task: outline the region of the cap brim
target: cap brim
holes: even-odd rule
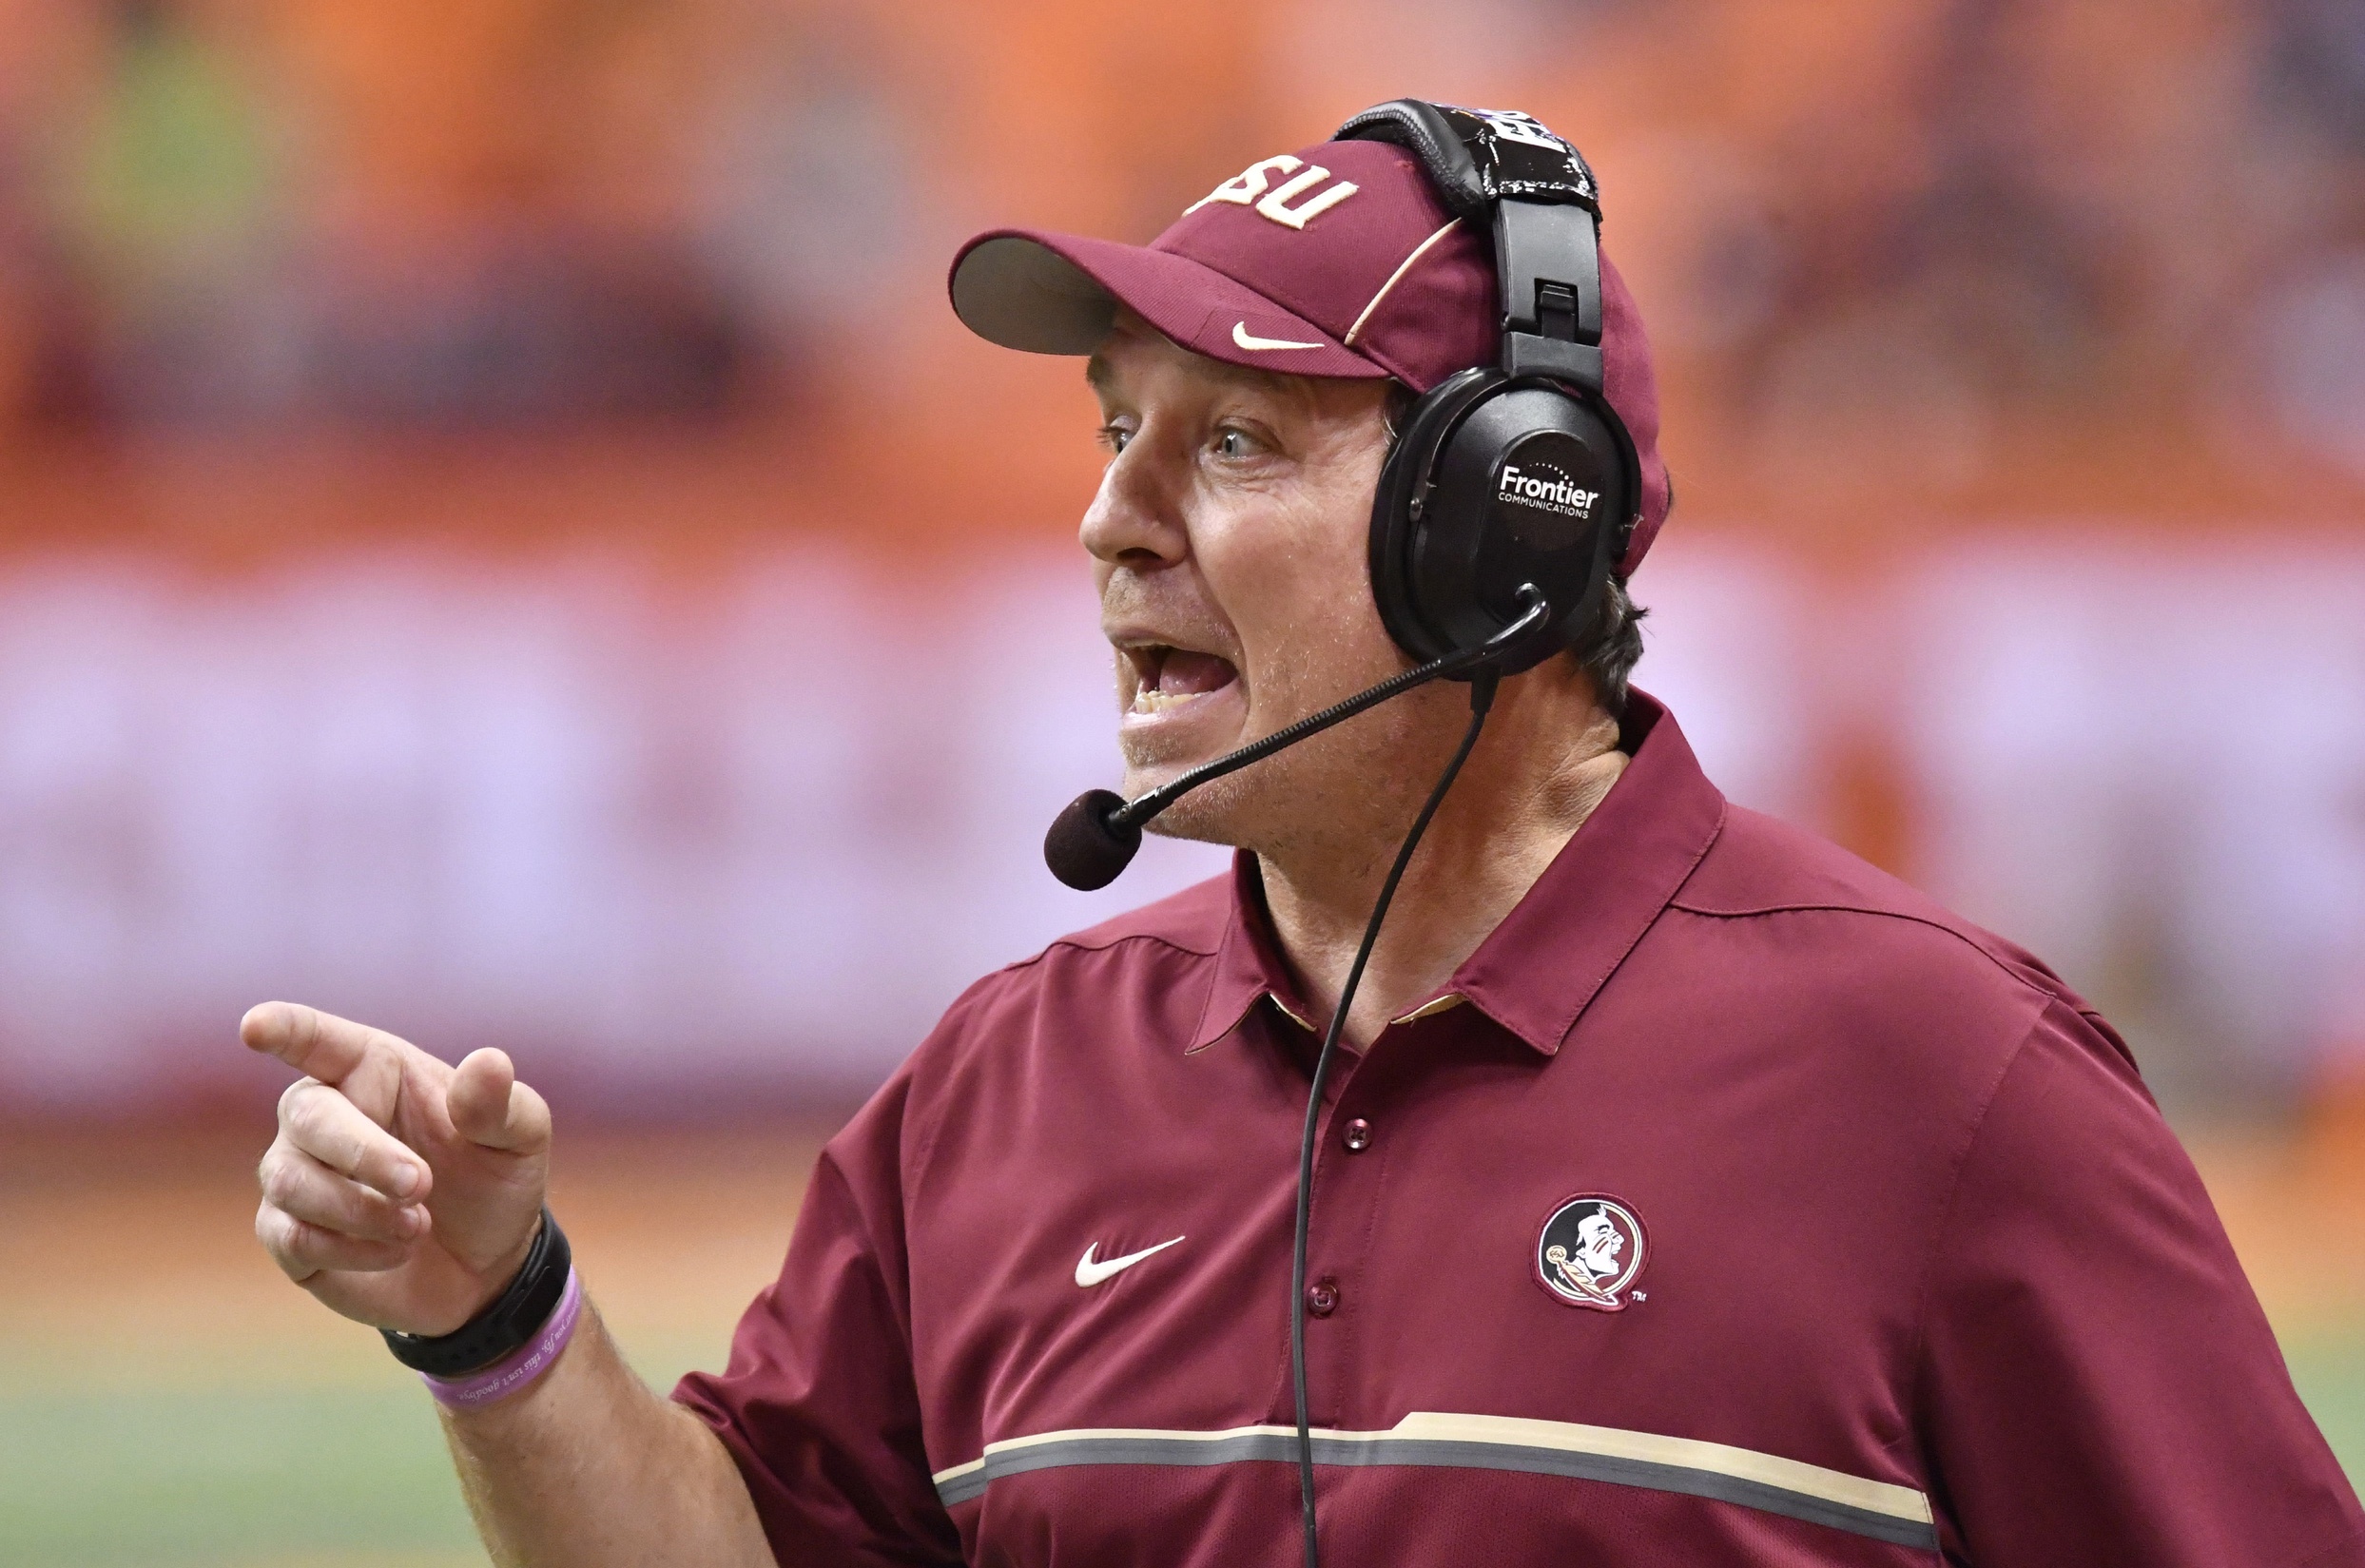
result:
[[[1172,252],[1064,234],[1005,228],[980,235],[962,247],[948,279],[953,308],[964,324],[988,341],[1025,352],[1076,356],[1092,354],[1109,334],[1120,302],[1185,349],[1226,362],[1294,375],[1363,378],[1386,377],[1390,372],[1349,349],[1308,320],[1204,263]]]

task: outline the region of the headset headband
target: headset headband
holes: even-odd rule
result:
[[[1502,308],[1502,370],[1510,376],[1546,376],[1599,396],[1603,390],[1598,187],[1591,170],[1575,147],[1531,117],[1516,111],[1480,110],[1403,98],[1361,112],[1340,126],[1333,140],[1377,140],[1402,146],[1418,156],[1445,206],[1465,220],[1486,219],[1494,232]]]

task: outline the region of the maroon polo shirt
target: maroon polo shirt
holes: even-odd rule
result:
[[[2038,961],[1819,840],[1723,801],[1660,707],[1638,696],[1627,727],[1634,762],[1603,803],[1442,993],[1342,1065],[1323,1123],[1306,1302],[1288,1300],[1295,1155],[1313,1036],[1270,939],[1254,864],[1076,937],[979,982],[820,1158],[781,1278],[750,1307],[724,1375],[692,1375],[677,1390],[734,1452],[782,1563],[1274,1564],[1300,1557],[1288,1345],[1291,1312],[1305,1311],[1325,1557],[1334,1563],[1905,1565],[2355,1568],[2365,1563],[2357,1501],[2301,1404],[2203,1190],[2111,1029]]]

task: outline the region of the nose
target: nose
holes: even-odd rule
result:
[[[1177,500],[1179,490],[1145,432],[1135,436],[1107,466],[1098,490],[1081,523],[1080,539],[1085,549],[1101,564],[1145,571],[1178,563],[1188,554],[1188,535]]]

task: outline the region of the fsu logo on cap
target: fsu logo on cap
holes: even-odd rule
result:
[[[1648,1249],[1644,1229],[1634,1210],[1616,1197],[1590,1192],[1564,1200],[1544,1221],[1535,1246],[1535,1278],[1548,1293],[1563,1304],[1604,1311],[1622,1311],[1630,1298],[1625,1294],[1643,1269]]]

